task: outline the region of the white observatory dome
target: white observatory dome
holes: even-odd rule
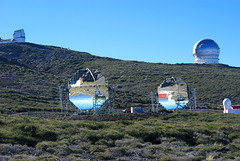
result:
[[[202,64],[218,64],[219,62],[219,57],[220,49],[216,42],[210,39],[202,39],[195,44],[193,48],[193,55],[195,58],[195,63]]]

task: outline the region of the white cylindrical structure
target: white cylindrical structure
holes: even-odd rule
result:
[[[227,98],[226,97],[223,101],[224,110],[223,113],[229,113],[229,109],[231,109],[231,100]]]
[[[131,109],[131,113],[134,113],[134,107],[129,108]]]
[[[193,55],[195,59],[195,63],[202,64],[219,64],[219,59],[220,49],[216,42],[210,39],[202,39],[195,44],[193,48]]]

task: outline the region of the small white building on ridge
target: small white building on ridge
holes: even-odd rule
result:
[[[231,113],[240,114],[240,105],[231,105],[231,100],[227,98],[223,100],[223,103],[224,109],[223,113]]]
[[[14,31],[13,38],[7,39],[1,39],[0,37],[0,44],[8,43],[19,42],[25,42],[25,34],[24,29],[22,29]]]

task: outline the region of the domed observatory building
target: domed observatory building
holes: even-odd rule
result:
[[[195,58],[195,63],[202,64],[219,64],[219,57],[220,49],[216,42],[210,39],[204,39],[199,41],[194,45],[193,50],[193,55]]]

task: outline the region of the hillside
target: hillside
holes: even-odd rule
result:
[[[227,97],[231,99],[233,104],[240,104],[240,68],[232,67],[221,65],[216,66],[212,65],[184,64],[173,64],[151,63],[132,61],[125,61],[109,58],[97,57],[85,52],[79,52],[57,47],[40,45],[28,43],[22,43],[20,44],[15,43],[11,44],[0,44],[0,108],[2,112],[8,109],[11,111],[44,110],[59,109],[58,97],[58,86],[65,86],[70,78],[77,70],[86,68],[97,69],[106,77],[109,83],[114,89],[114,106],[118,108],[122,108],[131,106],[133,97],[133,106],[150,106],[150,91],[157,91],[157,87],[165,78],[172,77],[180,77],[187,83],[190,89],[196,88],[197,94],[197,103],[199,108],[221,108],[222,100]]]

